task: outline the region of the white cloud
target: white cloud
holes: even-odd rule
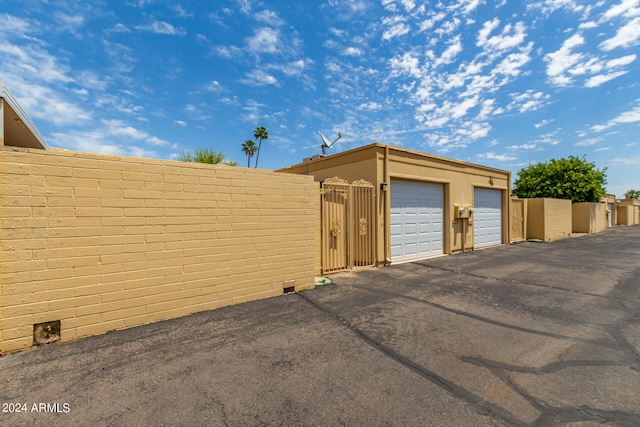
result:
[[[529,42],[529,44],[516,53],[512,53],[506,56],[496,67],[493,72],[506,75],[513,77],[516,77],[520,75],[524,66],[531,61],[530,53],[534,44]]]
[[[239,48],[234,46],[218,46],[214,48],[216,54],[223,58],[229,59],[239,57],[243,55],[243,51]]]
[[[517,145],[507,146],[506,149],[513,150],[532,150],[538,147],[537,146],[536,144],[523,144],[521,145]]]
[[[178,126],[185,127],[187,126],[187,122],[180,120],[174,120],[174,124],[175,122]]]
[[[555,52],[547,54],[544,59],[548,63],[547,68],[547,74],[550,80],[555,84],[559,86],[565,86],[571,83],[572,79],[565,74],[567,71],[577,64],[584,58],[583,54],[571,52],[573,51],[571,50],[586,43],[583,37],[580,33],[576,33],[564,42],[559,50]]]
[[[435,14],[429,18],[421,22],[419,26],[419,31],[422,32],[430,29],[433,28],[436,23],[443,20],[447,15],[443,12],[440,12]]]
[[[203,90],[210,92],[219,93],[225,90],[223,86],[222,86],[218,81],[214,80],[204,86]]]
[[[633,109],[625,112],[614,118],[610,120],[604,125],[596,125],[591,127],[592,131],[601,132],[617,125],[622,124],[640,122],[640,104]]]
[[[528,90],[523,93],[512,93],[511,96],[513,100],[507,108],[510,110],[517,109],[521,113],[538,110],[548,102],[551,97],[550,95],[546,95],[542,92],[536,92],[532,90]]]
[[[242,83],[254,86],[277,85],[278,81],[275,77],[261,70],[253,70],[253,71],[246,73],[246,77],[239,80]]]
[[[420,77],[422,73],[419,66],[419,59],[411,53],[407,52],[402,55],[402,57],[397,56],[391,59],[390,63],[392,71],[392,76],[405,75],[416,77]]]
[[[266,27],[257,29],[256,28],[254,36],[247,39],[247,43],[250,50],[254,52],[265,53],[275,53],[279,51],[279,31]]]
[[[577,5],[574,0],[542,0],[544,1],[534,2],[527,4],[527,9],[538,10],[544,15],[548,15],[559,9],[564,9],[579,12],[583,10],[583,6]]]
[[[280,18],[276,12],[269,10],[263,10],[255,14],[255,18],[258,22],[262,22],[272,26],[280,26],[284,25],[285,21],[281,18]]]
[[[171,35],[177,35],[181,36],[186,35],[186,31],[184,29],[176,28],[172,24],[162,21],[155,20],[150,23],[146,25],[133,27],[142,31],[146,31],[151,32],[156,34]]]
[[[358,110],[375,111],[382,109],[382,105],[380,103],[371,101],[366,103],[360,104],[357,108]]]
[[[637,55],[633,54],[622,57],[617,58],[607,61],[606,66],[608,68],[615,68],[621,66],[628,65],[635,61],[637,57]]]
[[[547,125],[554,121],[553,119],[551,120],[550,120],[545,119],[540,122],[535,124],[534,125],[535,128],[539,128]]]
[[[635,157],[631,157],[615,158],[610,160],[609,163],[614,165],[633,166],[640,165],[640,156],[633,156]]]
[[[579,25],[579,29],[591,29],[599,27],[597,23],[593,21],[588,21],[590,22],[584,22]]]
[[[39,84],[26,83],[20,76],[15,76],[11,81],[11,89],[14,94],[23,108],[28,111],[30,116],[59,126],[73,124],[82,124],[91,119],[92,113],[85,110],[77,104],[67,101],[65,96],[49,87]]]
[[[614,73],[596,75],[588,79],[585,83],[585,87],[590,88],[596,87],[625,74],[627,74],[627,71],[612,72]]]
[[[382,39],[387,40],[405,35],[409,33],[410,29],[405,23],[405,18],[401,16],[396,16],[392,17],[387,17],[382,20],[384,26],[390,27],[383,32]]]
[[[80,27],[84,25],[84,17],[81,15],[69,15],[61,12],[57,12],[53,15],[57,22],[58,28],[64,30],[73,31]]]
[[[463,48],[460,35],[458,35],[451,40],[451,42],[447,48],[438,59],[435,59],[434,66],[439,66],[444,64],[448,64],[452,63],[460,52],[462,52]]]
[[[485,154],[479,154],[478,157],[486,159],[501,161],[503,162],[508,161],[516,160],[518,158],[516,157],[510,156],[505,154],[499,155],[492,152],[488,152]]]
[[[501,24],[497,17],[494,20],[486,22],[479,34],[477,42],[477,46],[493,50],[501,51],[513,48],[524,42],[526,35],[526,28],[523,22],[518,22],[514,25],[510,24],[505,25],[505,26],[500,34],[490,37],[488,36]]]
[[[120,120],[107,120],[103,119],[100,126],[93,130],[73,130],[65,132],[53,132],[50,143],[54,146],[79,151],[105,154],[144,157],[158,157],[157,153],[152,149],[147,148],[146,145],[167,147],[171,144],[167,141],[135,128]]]
[[[614,5],[603,14],[602,19],[604,21],[608,21],[614,18],[621,16],[632,16],[640,14],[640,0],[623,0],[618,4]]]
[[[583,147],[590,146],[594,145],[602,141],[602,138],[588,138],[590,139],[583,140],[576,143],[575,146],[579,146]]]
[[[640,37],[640,17],[637,17],[619,28],[615,36],[600,43],[599,47],[605,51],[610,51],[616,48],[623,47],[629,47],[638,44]]]
[[[342,51],[342,55],[347,56],[360,56],[363,54],[362,53],[361,49],[354,47],[348,47]]]

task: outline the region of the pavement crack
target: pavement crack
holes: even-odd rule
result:
[[[477,357],[470,357],[464,356],[460,358],[461,361],[490,369],[504,370],[514,372],[539,375],[558,372],[565,369],[575,367],[585,367],[608,366],[616,367],[629,365],[627,363],[602,360],[572,360],[555,362],[539,367],[531,367],[506,364],[501,362],[493,361]]]
[[[586,406],[581,406],[576,408],[556,407],[550,409],[547,413],[543,413],[533,424],[533,426],[539,427],[553,426],[563,424],[591,422],[614,425],[622,427],[637,427],[640,423],[640,414],[635,412],[628,411],[606,410],[599,409]]]
[[[227,412],[225,404],[219,401],[215,398],[210,395],[207,390],[203,390],[196,384],[194,384],[194,389],[200,394],[204,396],[209,400],[221,408],[222,416],[222,420],[223,424],[227,427],[230,425],[229,416]]]
[[[341,315],[325,307],[302,293],[296,293],[303,299],[318,310],[327,314],[337,320],[356,336],[364,342],[391,359],[425,379],[446,391],[455,398],[463,400],[471,404],[479,410],[484,415],[490,417],[495,416],[510,424],[520,426],[526,426],[527,424],[520,420],[514,415],[503,408],[491,403],[472,392],[440,375],[428,370],[425,367],[402,355],[359,328]]]
[[[640,352],[626,337],[622,331],[622,328],[627,325],[638,320],[637,315],[639,313],[631,313],[630,315],[616,324],[605,326],[606,331],[623,350],[627,354],[629,358],[633,360],[637,367],[640,367]]]

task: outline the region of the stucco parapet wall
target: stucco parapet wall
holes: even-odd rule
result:
[[[52,150],[0,147],[0,354],[31,348],[33,344],[34,325],[43,322],[61,321],[61,342],[256,299],[282,295],[285,289],[303,290],[314,288],[318,187],[312,177],[245,168]]]
[[[621,199],[619,203],[620,205],[627,206],[636,206],[640,207],[640,200],[638,199]]]
[[[510,171],[490,167],[478,164],[463,161],[444,157],[426,153],[401,147],[378,143],[375,143],[341,152],[305,162],[293,165],[280,169],[275,172],[286,172],[292,169],[331,161],[348,163],[352,157],[360,155],[364,158],[372,158],[380,155],[384,155],[385,147],[389,150],[389,155],[409,155],[418,159],[435,161],[441,163],[450,165],[458,169],[471,168],[501,175],[510,175]]]

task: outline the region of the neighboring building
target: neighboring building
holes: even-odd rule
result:
[[[306,159],[303,163],[278,170],[278,172],[311,175],[320,182],[336,176],[347,181],[365,180],[373,184],[376,194],[376,231],[375,252],[378,265],[476,249],[505,243],[509,243],[509,215],[511,176],[508,171],[441,157],[379,143],[369,145],[333,155]]]
[[[24,111],[1,79],[0,82],[0,146],[10,146],[43,149],[49,149],[49,147],[35,125]]]

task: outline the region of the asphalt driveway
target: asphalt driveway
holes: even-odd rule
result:
[[[614,228],[602,233],[550,243],[524,243],[375,269],[332,275],[334,283],[314,290],[226,308],[0,358],[0,425],[188,426],[207,425],[487,426],[504,425],[640,426],[640,226]]]

